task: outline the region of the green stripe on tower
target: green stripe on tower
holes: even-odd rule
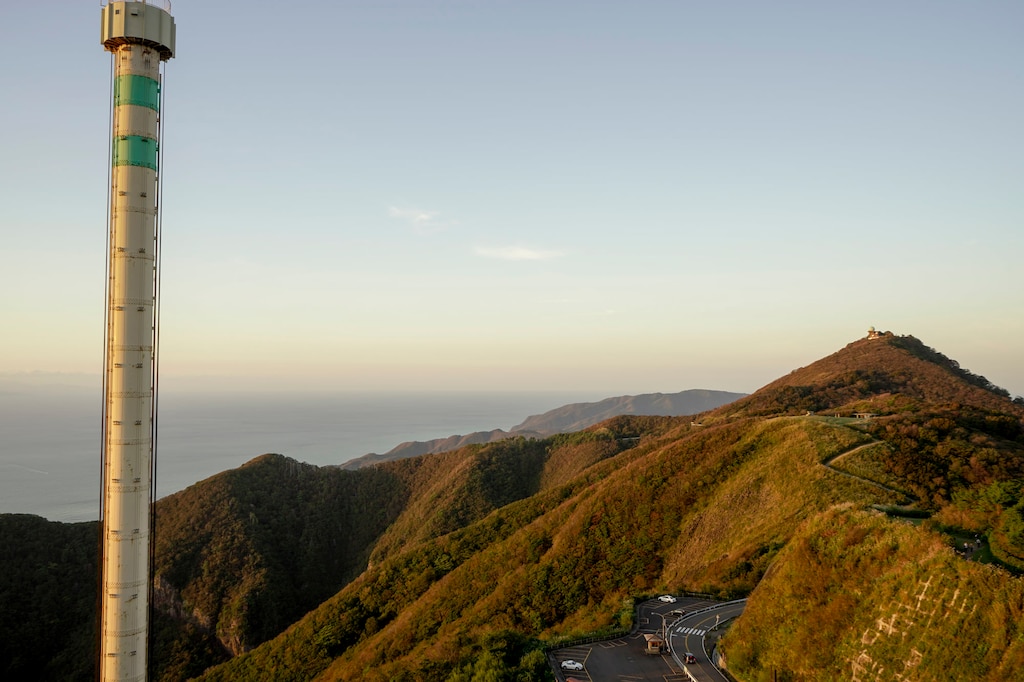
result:
[[[114,87],[114,106],[127,105],[133,105],[142,106],[159,111],[159,85],[158,81],[145,76],[130,74],[116,76]]]
[[[150,138],[134,135],[118,136],[114,139],[113,154],[113,166],[120,166],[124,165],[139,166],[157,170],[157,155],[158,149],[156,140]]]

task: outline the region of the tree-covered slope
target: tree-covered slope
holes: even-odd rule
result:
[[[1024,669],[1024,583],[1007,572],[961,558],[939,534],[845,504],[810,519],[786,545],[748,601],[743,615],[722,641],[729,669],[743,681],[848,680],[885,680],[966,682],[1020,680]]]
[[[93,680],[95,665],[98,524],[94,522],[67,524],[49,521],[32,515],[0,514],[0,669],[4,680]]]
[[[264,455],[235,470],[223,473],[161,500],[156,506],[156,603],[159,610],[216,637],[228,654],[239,653],[272,636],[359,574],[365,566],[371,545],[401,511],[404,488],[403,480],[381,469],[351,472],[302,464],[278,455]]]
[[[474,524],[392,556],[370,570],[283,635],[207,674],[207,679],[367,679],[443,679],[477,660],[495,637],[546,640],[614,625],[631,596],[669,588],[709,589],[723,594],[741,594],[751,589],[801,521],[837,502],[892,503],[896,496],[876,486],[832,472],[819,461],[867,438],[864,434],[809,418],[787,418],[702,429],[685,424],[594,464],[570,482],[500,508]],[[522,669],[522,657],[505,663],[507,668]]]
[[[496,508],[481,520],[443,535],[427,534],[380,555],[382,561],[280,637],[208,673],[207,679],[268,679],[259,671],[299,670],[292,679],[453,679],[482,662],[505,675],[525,674],[532,661],[529,642],[552,641],[619,623],[631,595],[682,587],[733,595],[752,591],[800,526],[811,522],[837,504],[891,507],[901,503],[932,512],[946,510],[959,495],[995,481],[1015,480],[1024,464],[1018,406],[926,352],[910,353],[892,338],[855,343],[824,361],[765,388],[765,393],[711,413],[697,425],[687,420],[663,420],[655,433],[629,432],[630,421],[618,421],[614,439],[634,446],[602,458],[531,497]],[[861,411],[861,405],[897,405],[887,417],[865,420],[808,415],[808,395],[817,409]],[[915,468],[906,434],[916,428],[920,467]],[[519,641],[506,656],[496,656],[493,643]],[[952,476],[965,460],[973,466],[971,476]],[[531,447],[550,452],[552,442],[536,441]],[[945,410],[950,424],[933,423]],[[536,468],[521,479],[534,485]],[[412,517],[430,519],[425,510],[415,510]],[[922,424],[933,435],[921,438]]]
[[[612,397],[596,402],[569,404],[528,418],[508,431],[499,429],[424,441],[412,441],[403,443],[384,454],[371,453],[351,460],[341,465],[344,469],[356,469],[384,462],[433,453],[439,453],[459,449],[468,445],[488,443],[515,437],[540,438],[560,433],[575,432],[617,416],[634,415],[677,416],[698,414],[732,401],[746,394],[700,389],[693,389],[671,394],[658,393]]]
[[[888,336],[857,342],[748,396],[697,418],[622,416],[571,434],[506,440],[352,470],[305,465],[278,455],[266,455],[157,503],[153,679],[268,680],[402,680],[537,679],[545,673],[542,645],[629,624],[634,596],[687,588],[727,596],[752,594],[751,613],[760,627],[775,627],[841,661],[856,638],[841,628],[812,634],[790,619],[821,602],[821,595],[848,594],[851,624],[868,609],[852,587],[862,566],[867,576],[893,573],[893,563],[872,567],[869,541],[884,522],[859,511],[879,508],[930,516],[921,527],[899,526],[911,550],[939,531],[983,536],[985,549],[976,556],[1004,567],[985,569],[1004,579],[1007,570],[1024,569],[1024,410],[1004,393],[912,338]],[[64,526],[8,517],[0,527],[26,555],[8,563],[13,576],[0,596],[0,612],[24,613],[18,595],[42,563],[64,574],[71,559],[95,587],[95,554],[56,557],[41,548],[63,538]],[[821,568],[820,592],[792,591],[770,626],[773,596],[773,575],[785,572],[817,529],[866,520],[868,531],[843,532],[850,554],[820,559],[842,563],[843,571]],[[51,657],[67,679],[87,679],[92,668],[69,664],[94,624],[95,612],[77,603],[52,639]],[[758,647],[729,650],[743,680],[761,679],[776,659]],[[952,563],[929,563],[937,584],[959,584]],[[47,612],[31,615],[30,633],[59,617]],[[1016,594],[1006,588],[989,581],[996,604]],[[907,575],[892,575],[892,590],[914,590]],[[815,662],[790,669],[797,680]],[[14,649],[24,642],[8,622]]]
[[[211,478],[157,503],[157,558],[155,574],[158,609],[171,617],[154,656],[160,677],[171,679],[196,672],[197,659],[186,669],[179,666],[177,655],[165,656],[164,651],[178,651],[199,632],[217,639],[209,665],[246,651],[272,637],[358,576],[367,566],[467,526],[502,506],[538,493],[548,479],[570,477],[581,468],[619,451],[624,446],[609,432],[561,436],[543,441],[518,438],[431,456],[401,460],[353,471],[301,464],[280,455],[264,455],[237,469]]]

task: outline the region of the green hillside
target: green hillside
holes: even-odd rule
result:
[[[630,447],[612,456],[580,463],[579,474],[519,502],[506,505],[455,532],[393,553],[281,636],[207,674],[206,679],[268,679],[260,671],[274,670],[275,679],[459,679],[482,666],[510,678],[529,679],[536,646],[622,624],[632,596],[667,589],[693,589],[727,595],[751,594],[755,604],[763,575],[788,548],[798,529],[830,514],[833,507],[917,509],[919,513],[946,515],[993,482],[1018,480],[1023,462],[1020,407],[913,338],[893,337],[858,342],[763,389],[749,398],[691,420],[662,420],[650,432],[629,418],[607,423],[592,433],[607,432]],[[534,441],[532,455],[550,460],[554,441]],[[738,652],[736,670],[758,677],[761,659],[746,664]],[[875,413],[869,421],[845,418],[857,412]],[[514,453],[493,452],[497,459]]]
[[[31,515],[0,514],[0,611],[0,676],[6,680],[92,680],[95,676],[98,526],[96,522],[68,524],[53,522]]]
[[[725,595],[745,594],[753,587],[800,522],[838,502],[853,499],[863,505],[896,502],[897,496],[821,467],[819,460],[862,441],[865,434],[806,418],[784,418],[700,429],[681,424],[666,433],[589,467],[573,481],[502,507],[472,525],[389,558],[373,568],[280,637],[210,673],[206,679],[309,679],[317,673],[328,679],[443,679],[460,666],[472,664],[495,638],[552,641],[615,625],[631,596],[667,588],[709,590]],[[503,661],[506,667],[521,668],[519,659]],[[631,420],[623,418],[617,423],[628,428]]]
[[[1024,674],[1024,583],[1007,572],[960,558],[941,535],[845,504],[813,518],[790,540],[752,595],[746,609],[723,643],[730,670],[743,680],[941,680],[966,682],[1020,680]]]
[[[256,680],[531,680],[550,675],[542,648],[576,637],[630,626],[634,598],[670,589],[750,597],[748,611],[725,637],[729,666],[740,680],[763,680],[774,671],[795,679],[852,679],[855,664],[870,672],[857,679],[929,679],[930,664],[918,661],[903,678],[889,672],[963,633],[989,627],[984,653],[949,661],[959,680],[978,670],[994,680],[1018,660],[1020,634],[1010,622],[1021,606],[1015,573],[1024,570],[1024,408],[996,387],[910,336],[858,340],[734,403],[692,418],[622,416],[574,433],[541,439],[517,438],[352,470],[305,465],[271,454],[197,484],[157,503],[155,679]],[[973,609],[857,648],[871,619],[888,618],[882,603],[909,605],[922,580],[994,609]],[[80,623],[56,650],[68,656],[94,622],[94,613],[82,604],[65,617]],[[31,576],[32,557],[17,564],[8,595]],[[953,553],[952,544],[984,539],[969,559]],[[12,650],[27,643],[10,627]],[[62,524],[48,524],[36,532],[54,535]],[[63,679],[87,679],[69,666]],[[889,603],[870,588],[884,584]],[[15,516],[4,523],[19,529],[23,521]]]

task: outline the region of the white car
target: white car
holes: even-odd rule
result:
[[[663,595],[659,597],[658,596],[658,600],[665,603],[674,603],[678,600],[674,596],[668,595]]]
[[[560,665],[563,670],[582,671],[584,668],[583,664],[579,662],[570,659],[568,660],[562,661]]]

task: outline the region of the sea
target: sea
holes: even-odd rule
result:
[[[239,393],[161,392],[158,403],[156,488],[158,499],[267,453],[278,453],[313,465],[336,465],[369,453],[384,453],[406,441],[422,441],[500,428],[507,430],[530,417],[573,402],[591,402],[611,396],[580,392],[261,392]],[[36,514],[52,521],[78,522],[98,519],[101,484],[101,395],[99,387],[0,387],[0,513]]]

